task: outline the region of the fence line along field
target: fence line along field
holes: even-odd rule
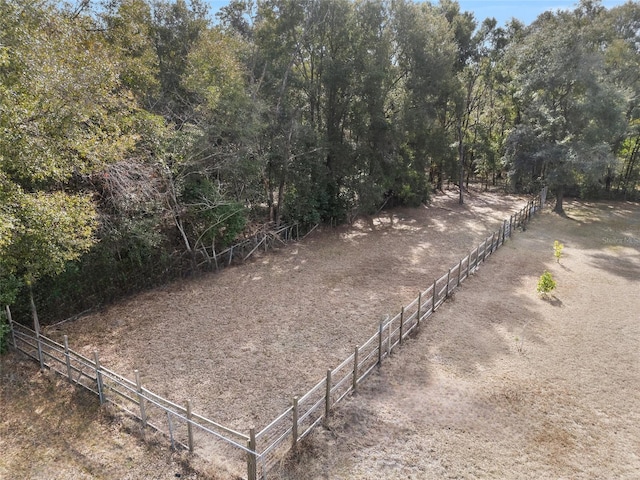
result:
[[[436,196],[430,207],[396,210],[387,215],[360,221],[353,226],[316,232],[304,241],[271,254],[264,255],[244,266],[147,292],[77,320],[48,329],[47,334],[59,340],[66,334],[73,348],[89,358],[98,350],[103,366],[130,378],[138,369],[143,386],[182,406],[190,399],[196,411],[230,428],[244,430],[249,425],[264,426],[288,407],[294,396],[303,394],[331,369],[349,356],[355,345],[364,343],[382,320],[412,300],[438,276],[456,262],[526,202],[525,198],[473,192],[461,207],[453,193]],[[203,454],[218,458],[217,453],[204,448]]]

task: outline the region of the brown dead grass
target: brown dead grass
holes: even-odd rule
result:
[[[638,464],[638,411],[629,407],[638,402],[638,331],[630,316],[637,316],[638,258],[638,205],[571,205],[570,221],[546,214],[504,247],[442,307],[427,328],[372,377],[360,394],[338,409],[330,431],[318,430],[311,438],[299,464],[293,461],[276,474],[277,478],[597,478],[612,476],[620,478]],[[105,366],[124,374],[139,368],[146,386],[180,403],[191,397],[197,412],[244,431],[253,423],[260,428],[288,406],[292,396],[304,392],[351,352],[353,345],[369,337],[384,314],[393,314],[492,231],[525,201],[521,198],[475,193],[460,207],[453,192],[436,198],[429,208],[395,211],[389,215],[321,233],[244,266],[148,292],[48,332],[51,336],[68,334],[73,348],[89,354],[98,348]],[[19,455],[34,438],[20,426],[39,403],[21,404],[12,393],[6,404],[17,406],[0,419],[0,441],[25,436],[20,450],[10,450],[11,465],[21,465],[27,458]],[[141,461],[139,474],[85,478],[165,478],[156,463],[168,466],[167,475],[178,464],[172,457],[134,442],[130,467]],[[535,283],[544,266],[553,272],[561,285],[551,302],[543,302],[535,296]],[[129,438],[93,410],[83,411],[101,437]],[[555,238],[565,244],[563,262],[555,264],[552,246]],[[603,365],[616,376],[602,393],[600,389]],[[69,401],[52,405],[53,419],[72,409]],[[601,442],[615,454],[591,461]],[[72,425],[66,438],[86,440]],[[210,472],[241,472],[223,464]],[[94,447],[109,451],[113,445],[93,441]],[[603,321],[613,329],[611,335],[602,335]],[[119,463],[117,452],[101,464]],[[7,377],[3,370],[2,395],[7,395]],[[627,415],[632,421],[622,429],[621,419]],[[611,395],[617,410],[611,417]],[[0,478],[6,465],[0,459]]]
[[[383,365],[379,374],[339,410],[330,430],[317,430],[308,441],[308,456],[286,466],[276,476],[283,479],[441,479],[445,478],[522,479],[637,479],[640,471],[640,300],[640,205],[569,202],[568,219],[547,212],[501,249],[447,302],[402,352]],[[549,302],[539,298],[535,292],[537,278],[547,268],[559,283]],[[566,245],[560,265],[553,258],[553,241],[557,239]]]
[[[91,393],[71,385],[60,376],[46,371],[40,372],[36,363],[15,353],[0,357],[0,479],[40,479],[44,480],[89,479],[168,479],[173,478],[194,479],[199,477],[189,464],[184,455],[170,452],[164,445],[167,439],[148,436],[145,442],[137,436],[138,429],[130,430],[131,425],[121,418],[111,416],[107,409],[100,409],[96,397]]]

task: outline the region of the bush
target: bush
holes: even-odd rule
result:
[[[10,327],[6,320],[4,312],[0,312],[0,354],[4,354],[8,349],[8,340],[10,329]]]
[[[555,289],[557,285],[551,274],[546,270],[541,276],[537,284],[537,292],[543,295],[547,295],[547,294]]]
[[[560,260],[564,246],[563,243],[562,245],[558,240],[554,241],[554,256],[559,264]]]
[[[193,245],[197,248],[202,245],[208,247],[215,243],[217,248],[224,248],[232,243],[246,226],[247,212],[243,205],[231,200],[224,198],[219,186],[213,181],[203,176],[192,175],[184,187],[181,200],[187,207],[186,220],[188,224],[188,233],[191,238]]]

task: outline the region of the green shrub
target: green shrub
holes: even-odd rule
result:
[[[562,245],[558,240],[554,241],[554,256],[559,264],[560,260],[564,246],[563,243]]]
[[[192,175],[184,187],[181,200],[187,207],[186,220],[188,224],[188,233],[194,246],[197,248],[201,245],[208,246],[215,244],[217,248],[223,248],[231,244],[243,230],[246,226],[247,212],[244,206],[235,201],[224,198],[219,186],[213,181],[203,176]]]
[[[8,340],[10,329],[10,327],[5,317],[4,312],[0,312],[0,354],[4,354],[8,349]]]
[[[555,289],[557,285],[551,274],[546,270],[540,277],[538,282],[536,291],[542,295],[546,295]]]

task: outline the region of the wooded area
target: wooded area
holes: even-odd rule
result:
[[[119,0],[63,4],[48,1],[0,0],[0,301],[25,311],[46,306],[45,321],[64,317],[211,265],[211,252],[219,252],[266,222],[312,226],[319,222],[338,223],[391,206],[427,203],[430,190],[476,181],[520,192],[537,192],[543,184],[551,187],[561,213],[563,195],[635,197],[639,178],[640,6],[634,1],[608,10],[597,1],[583,0],[572,11],[546,12],[528,27],[515,20],[500,28],[493,19],[478,19],[451,0],[441,2],[321,0],[232,1],[213,18],[201,1]]]

